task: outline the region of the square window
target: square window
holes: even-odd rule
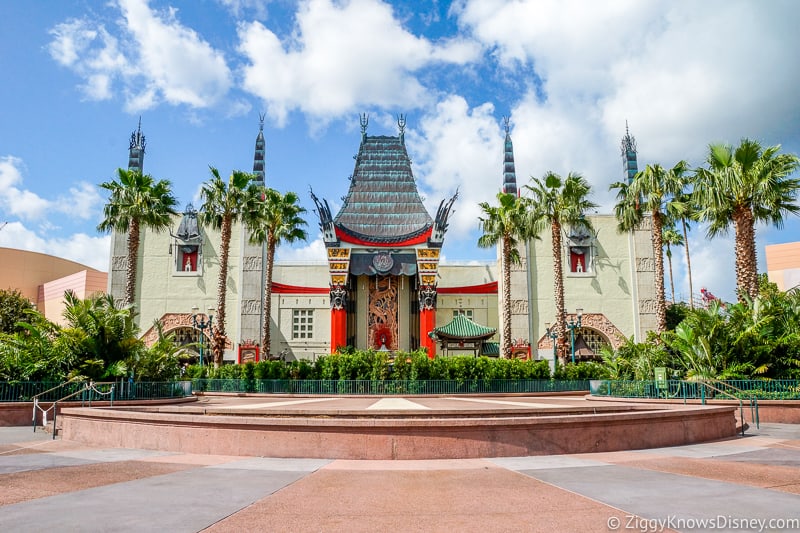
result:
[[[305,309],[295,309],[292,313],[292,339],[311,339],[313,336],[313,310]]]

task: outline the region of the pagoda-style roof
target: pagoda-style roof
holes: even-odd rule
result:
[[[343,241],[357,244],[388,245],[405,245],[423,243],[429,238],[433,230],[434,222],[422,203],[411,169],[411,163],[402,136],[367,136],[364,132],[356,160],[355,167],[342,208],[333,220],[337,237]]]
[[[455,340],[469,340],[488,339],[496,333],[496,329],[480,325],[467,318],[465,315],[459,314],[453,318],[451,322],[444,326],[435,328],[431,333],[431,336],[435,336],[440,339]]]

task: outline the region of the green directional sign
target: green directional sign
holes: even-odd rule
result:
[[[667,371],[666,367],[654,367],[655,381],[659,387],[667,385]]]

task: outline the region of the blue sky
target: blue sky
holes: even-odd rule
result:
[[[623,178],[619,144],[627,122],[638,143],[640,167],[650,162],[670,166],[681,159],[701,165],[709,142],[737,143],[743,136],[782,146],[786,152],[800,153],[797,51],[800,47],[800,4],[794,1],[680,0],[581,1],[499,0],[420,1],[158,0],[4,1],[0,20],[0,215],[0,246],[26,249],[64,257],[107,271],[110,237],[95,232],[105,197],[97,185],[127,165],[128,140],[140,117],[147,142],[144,172],[171,180],[181,204],[199,203],[198,190],[212,164],[226,176],[233,169],[251,170],[259,112],[266,112],[267,183],[274,188],[298,192],[309,211],[310,242],[279,250],[279,260],[318,260],[324,257],[308,188],[339,210],[359,143],[359,113],[370,114],[369,134],[396,134],[396,114],[407,114],[406,139],[421,194],[432,212],[440,200],[461,189],[443,251],[447,261],[491,260],[496,253],[476,248],[478,201],[492,201],[502,182],[503,116],[510,116],[519,184],[547,172],[581,172],[594,186],[594,199],[606,213],[614,203],[608,185]],[[733,299],[734,280],[732,235],[707,242],[702,228],[695,228],[690,237],[695,291],[704,286],[719,296]],[[800,240],[800,221],[791,218],[783,229],[758,228],[759,260],[765,270],[763,245]],[[677,294],[688,294],[683,252],[674,253]]]

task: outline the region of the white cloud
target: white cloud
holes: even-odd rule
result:
[[[252,12],[254,17],[261,20],[267,16],[267,7],[271,0],[217,0],[220,4],[230,11],[236,18],[244,17],[246,13]]]
[[[299,243],[292,247],[287,245],[283,245],[277,248],[276,253],[276,261],[285,263],[300,262],[324,262],[324,258],[327,257],[326,247],[320,235],[316,239],[307,244]]]
[[[63,237],[45,238],[25,226],[20,222],[16,221],[9,223],[0,230],[0,247],[5,247],[42,253],[74,261],[105,272],[109,271],[109,261],[111,237],[107,236],[94,237],[79,233]]]
[[[23,181],[20,169],[24,164],[20,159],[12,156],[0,157],[0,206],[6,214],[26,220],[37,220],[43,218],[50,209],[51,203],[47,200],[30,191],[18,188]]]
[[[79,182],[76,186],[69,187],[69,194],[58,199],[55,203],[55,208],[61,212],[65,213],[84,220],[88,220],[94,218],[100,211],[105,200],[100,194],[97,187],[86,182]]]
[[[496,195],[501,189],[503,177],[503,134],[493,115],[494,108],[490,103],[470,109],[462,97],[452,96],[438,104],[431,113],[423,117],[418,130],[412,128],[407,135],[407,142],[415,163],[413,169],[422,194],[426,197],[428,211],[435,214],[440,201],[450,197],[459,189],[459,197],[454,205],[447,237],[448,242],[471,237],[477,229],[477,218],[481,212],[477,203],[487,201],[494,204]]]
[[[388,108],[416,108],[432,101],[432,94],[412,75],[418,70],[439,63],[461,64],[477,57],[478,48],[464,41],[453,41],[437,44],[411,34],[394,18],[391,7],[375,0],[354,0],[344,3],[336,3],[329,0],[310,0],[301,4],[296,17],[297,25],[292,38],[283,44],[277,35],[256,21],[239,27],[240,51],[250,63],[243,70],[244,77],[243,88],[266,101],[269,114],[283,125],[290,111],[299,110],[318,120],[327,120],[372,106]]]
[[[157,14],[151,9],[147,0],[119,0],[117,5],[122,13],[118,31],[107,31],[102,23],[86,19],[73,19],[55,26],[50,32],[55,38],[49,45],[50,54],[58,63],[72,70],[85,81],[80,87],[89,99],[102,100],[112,98],[117,90],[125,96],[126,109],[133,112],[152,108],[162,101],[175,105],[187,105],[194,108],[204,108],[219,102],[232,86],[232,77],[223,54],[214,48],[193,30],[182,25],[177,18],[175,8]],[[130,41],[130,45],[121,51],[118,39],[111,34],[120,35],[121,40]]]
[[[215,103],[227,92],[231,85],[231,76],[223,54],[214,49],[193,30],[184,26],[177,20],[175,7],[158,14],[149,8],[147,0],[118,0],[126,23],[126,28],[136,41],[140,54],[141,74],[147,80],[147,84],[155,86],[167,102],[173,104],[187,104],[193,107],[205,107]]]
[[[549,169],[561,174],[578,170],[593,184],[595,199],[606,213],[614,203],[607,186],[623,177],[619,146],[627,120],[638,142],[640,167],[655,162],[670,166],[682,158],[697,166],[702,163],[709,142],[723,141],[735,143],[743,136],[796,147],[800,140],[796,126],[800,117],[800,103],[793,94],[800,81],[800,70],[788,66],[795,64],[794,52],[800,45],[797,4],[789,1],[755,3],[744,0],[711,0],[699,3],[687,0],[587,2],[576,0],[522,0],[514,3],[497,0],[464,0],[452,7],[460,25],[493,52],[502,66],[528,87],[528,94],[517,101],[511,112],[518,184]],[[733,235],[708,242],[698,229],[691,242],[695,292],[703,285],[722,298],[734,299]],[[684,265],[675,284],[689,294]]]

